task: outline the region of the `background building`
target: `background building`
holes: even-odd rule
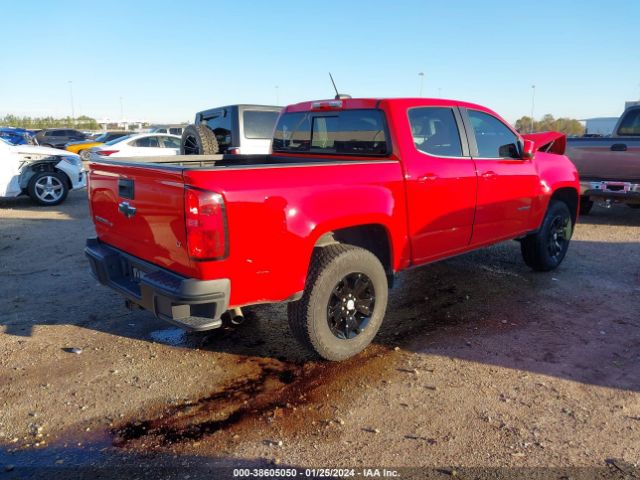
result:
[[[585,123],[585,135],[591,135],[610,136],[618,120],[618,117],[597,117],[580,120]]]

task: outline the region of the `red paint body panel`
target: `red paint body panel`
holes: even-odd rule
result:
[[[442,100],[410,99],[395,99],[380,102],[380,107],[387,111],[388,123],[392,126],[392,139],[396,155],[402,159],[408,207],[407,214],[408,236],[411,240],[412,254],[412,263],[417,265],[450,255],[467,248],[471,237],[475,211],[477,182],[475,162],[470,158],[456,158],[436,157],[419,151],[414,147],[408,115],[408,109],[423,106],[450,106],[449,102]]]
[[[480,106],[451,100],[415,98],[411,99],[347,99],[342,101],[342,109],[380,108],[386,117],[393,152],[387,157],[332,156],[330,162],[318,163],[164,169],[154,164],[135,166],[100,161],[91,163],[89,195],[99,240],[187,277],[205,280],[223,278],[231,280],[231,307],[263,302],[284,301],[303,290],[314,245],[322,235],[341,228],[375,224],[383,227],[387,234],[393,271],[438,260],[485,245],[520,236],[538,228],[553,192],[566,187],[580,191],[576,169],[565,156],[539,151],[529,160],[436,157],[416,150],[407,115],[408,109],[423,106],[448,106],[480,110],[500,118],[492,111]],[[198,261],[187,258],[184,204],[184,185],[219,193],[224,199],[227,223],[228,257],[218,261]],[[129,201],[138,211],[134,217],[126,218],[118,212],[118,178],[134,179],[136,199]],[[313,101],[287,107],[284,112],[311,110]],[[312,154],[295,154],[296,158],[316,156]]]
[[[216,191],[224,196],[228,220],[229,256],[226,261],[194,263],[193,277],[204,279],[227,278],[231,279],[231,306],[283,300],[304,289],[304,284],[314,244],[325,233],[354,225],[377,224],[384,227],[393,246],[392,259],[394,269],[399,270],[409,264],[408,252],[404,251],[407,243],[404,213],[406,209],[400,162],[386,160],[365,163],[341,164],[321,166],[311,165],[292,167],[243,168],[205,171],[195,170],[185,172],[185,181],[192,186]]]
[[[184,205],[184,183],[181,173],[154,168],[150,164],[141,167],[101,164],[91,164],[90,175],[89,198],[97,234],[102,241],[122,250],[185,276],[191,276],[194,272],[185,248],[186,240]],[[128,199],[118,197],[118,181],[120,179],[135,179],[135,200],[127,200],[138,210],[134,216],[127,218],[118,211],[119,203]]]

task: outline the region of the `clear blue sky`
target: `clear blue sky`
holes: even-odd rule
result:
[[[122,96],[125,117],[164,121],[187,121],[202,108],[234,103],[275,103],[278,95],[281,104],[333,96],[327,72],[331,70],[341,91],[356,96],[418,96],[421,72],[425,72],[423,96],[441,96],[487,104],[511,121],[531,112],[531,85],[536,84],[535,117],[548,113],[579,118],[619,115],[625,101],[640,98],[640,0],[526,2],[494,0],[472,1],[363,1],[305,0],[233,1],[48,1],[22,0],[3,5],[0,34],[4,54],[0,71],[0,114],[67,116],[71,111],[68,80],[72,81],[76,115],[120,118],[120,100]]]

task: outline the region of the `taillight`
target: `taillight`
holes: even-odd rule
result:
[[[227,152],[229,154],[233,154],[237,155],[241,153],[240,147],[231,147],[233,148],[229,148]]]
[[[228,252],[226,233],[226,219],[222,195],[212,192],[187,187],[185,191],[185,210],[187,241],[187,246],[190,257],[197,260],[214,260],[226,257]]]
[[[101,156],[109,156],[113,154],[118,152],[118,150],[98,150],[94,153],[96,153]]]

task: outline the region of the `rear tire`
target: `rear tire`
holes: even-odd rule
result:
[[[219,145],[214,132],[207,125],[188,125],[183,132],[180,145],[180,155],[213,155],[219,153]]]
[[[594,202],[588,197],[583,197],[585,196],[581,197],[580,198],[580,214],[583,215],[589,215],[594,204]]]
[[[566,255],[573,230],[573,224],[570,211],[566,203],[556,200],[551,200],[539,231],[535,234],[529,235],[521,241],[521,250],[525,263],[535,271],[549,271],[558,267]]]
[[[340,244],[315,249],[306,283],[306,287],[302,299],[288,304],[288,317],[291,330],[298,341],[321,358],[333,361],[343,360],[357,354],[369,345],[375,336],[383,320],[388,300],[388,282],[384,268],[376,256],[369,251],[358,247]]]

